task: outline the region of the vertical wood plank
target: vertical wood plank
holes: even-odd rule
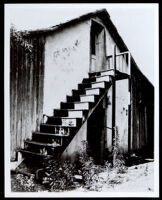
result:
[[[42,117],[43,111],[43,96],[44,74],[44,37],[31,37],[27,40],[33,44],[33,51],[32,55],[26,52],[24,47],[20,46],[16,41],[11,40],[11,46],[10,50],[11,54],[10,67],[10,116],[11,138],[10,136],[11,141],[11,145],[10,149],[11,153],[11,158],[15,158],[14,151],[18,148],[24,148],[24,140],[27,138],[31,138],[32,132],[36,130],[40,123]]]

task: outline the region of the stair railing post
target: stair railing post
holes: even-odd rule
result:
[[[113,48],[113,53],[112,57],[113,61],[113,68],[115,73],[116,71],[116,45],[114,45]]]

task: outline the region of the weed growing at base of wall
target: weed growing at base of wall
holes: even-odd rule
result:
[[[94,191],[98,191],[102,188],[102,184],[110,182],[114,180],[110,180],[108,173],[107,173],[107,177],[102,180],[103,179],[99,174],[103,173],[101,172],[108,172],[114,169],[117,169],[116,173],[126,173],[126,169],[124,159],[123,157],[118,155],[117,159],[116,160],[116,165],[112,169],[112,164],[107,161],[106,161],[104,165],[99,165],[95,164],[94,159],[88,155],[86,151],[87,149],[87,143],[86,141],[82,141],[83,145],[82,144],[83,147],[78,154],[78,158],[73,164],[69,161],[59,162],[54,160],[50,160],[45,169],[45,171],[44,175],[42,179],[42,183],[50,190],[48,191],[57,191],[70,190],[80,186],[84,188],[85,190]],[[81,180],[76,180],[75,176],[79,176]]]
[[[125,161],[123,155],[122,156],[119,152],[119,133],[117,125],[114,129],[115,135],[114,133],[113,144],[112,152],[113,160],[113,168],[117,169],[117,173],[126,173],[127,169],[127,167],[125,165]]]
[[[42,184],[44,184],[49,190],[50,191],[57,191],[73,189],[75,187],[73,183],[74,183],[74,177],[73,179],[76,170],[75,169],[75,165],[71,163],[69,162],[71,161],[59,162],[55,160],[50,160],[47,165],[47,167],[45,167],[44,174],[42,178]]]

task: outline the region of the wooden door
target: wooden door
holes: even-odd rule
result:
[[[105,31],[105,30],[103,26],[95,21],[92,20],[91,30],[90,39],[91,40],[90,45],[91,43],[90,48],[91,55],[90,58],[90,72],[94,72],[101,71],[106,69],[106,42],[105,36],[106,38]]]
[[[105,30],[103,29],[102,28],[101,32],[99,32],[96,36],[96,60],[95,71],[103,71],[105,66],[106,56],[105,38]]]

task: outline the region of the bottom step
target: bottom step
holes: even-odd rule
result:
[[[13,174],[22,174],[29,177],[33,177],[33,179],[40,181],[42,180],[42,176],[44,172],[44,170],[47,165],[48,161],[47,160],[37,159],[39,160],[35,159],[34,158],[31,162],[31,155],[30,157],[26,157],[26,159],[13,171],[11,171],[15,173]]]
[[[33,173],[26,172],[26,171],[21,169],[20,171],[20,169],[16,169],[15,172],[18,174],[22,174],[29,177],[31,176],[35,176],[35,174]]]
[[[34,152],[22,149],[21,148],[20,152],[26,154],[27,156],[27,154],[31,156],[36,157],[34,156],[41,157],[47,159],[53,158],[53,156],[51,155],[46,155]]]

